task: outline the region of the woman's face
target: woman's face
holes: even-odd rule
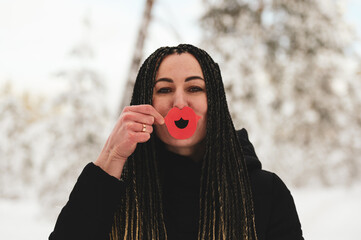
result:
[[[168,111],[174,107],[181,109],[187,106],[193,109],[196,114],[201,117],[197,124],[195,133],[189,138],[181,140],[173,138],[169,133],[165,124],[155,126],[155,131],[158,137],[166,144],[172,147],[182,148],[193,147],[202,141],[206,135],[207,109],[207,101],[206,88],[203,74],[200,65],[194,56],[188,53],[184,53],[180,54],[173,54],[166,57],[164,59],[161,63],[155,79],[155,84],[153,92],[153,107],[164,117],[167,115]]]

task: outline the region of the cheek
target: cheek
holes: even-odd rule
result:
[[[201,120],[200,118],[200,123],[201,123],[203,128],[206,128],[207,120],[208,110],[207,99],[204,100],[206,101],[202,101],[199,107],[200,109],[200,116],[202,116]]]
[[[153,99],[152,106],[164,117],[166,116],[168,112],[172,107],[172,100],[167,97],[153,97]]]
[[[204,98],[198,100],[197,102],[196,100],[196,105],[195,107],[197,108],[198,112],[202,118],[206,118],[206,117],[208,110],[207,98],[206,97],[202,97]]]
[[[163,109],[161,102],[162,104],[162,102],[157,98],[153,98],[152,105],[164,118],[163,112],[162,108]]]

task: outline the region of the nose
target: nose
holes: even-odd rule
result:
[[[175,96],[174,94],[173,107],[177,107],[177,108],[181,109],[186,106],[188,105],[187,102],[186,96],[185,95],[183,91],[176,91]]]

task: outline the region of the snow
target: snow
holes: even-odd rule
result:
[[[361,187],[354,187],[346,189],[342,188],[318,189],[310,189],[296,190],[292,192],[295,201],[304,234],[304,238],[308,240],[317,240],[356,239],[360,239],[361,233],[361,229],[359,225],[359,218],[361,215]]]
[[[333,188],[295,189],[291,190],[293,196],[295,200],[303,231],[305,240],[321,240],[358,239],[361,234],[361,230],[358,219],[361,215],[361,186],[350,188]],[[47,239],[55,224],[56,218],[43,214],[44,211],[38,203],[34,200],[8,200],[0,199],[0,239],[13,240],[18,240],[23,239],[32,240]]]
[[[0,239],[13,240],[20,240],[24,239],[33,240],[47,239],[49,234],[52,230],[55,223],[55,219],[51,219],[46,216],[41,215],[40,207],[36,201],[30,200],[8,200],[0,199]]]

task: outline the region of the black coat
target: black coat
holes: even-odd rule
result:
[[[113,215],[119,204],[120,197],[125,189],[125,183],[109,175],[91,162],[84,169],[70,195],[69,200],[62,210],[57,220],[54,230],[50,235],[48,239],[106,239],[113,223]],[[237,132],[243,149],[251,182],[255,210],[257,235],[259,240],[303,240],[301,227],[292,196],[282,180],[275,174],[261,169],[261,164],[256,155],[253,146],[249,141],[246,129]],[[162,155],[161,168],[164,198],[164,210],[165,222],[169,239],[196,239],[198,226],[199,200],[199,183],[200,171],[200,165],[187,158],[164,150]]]

